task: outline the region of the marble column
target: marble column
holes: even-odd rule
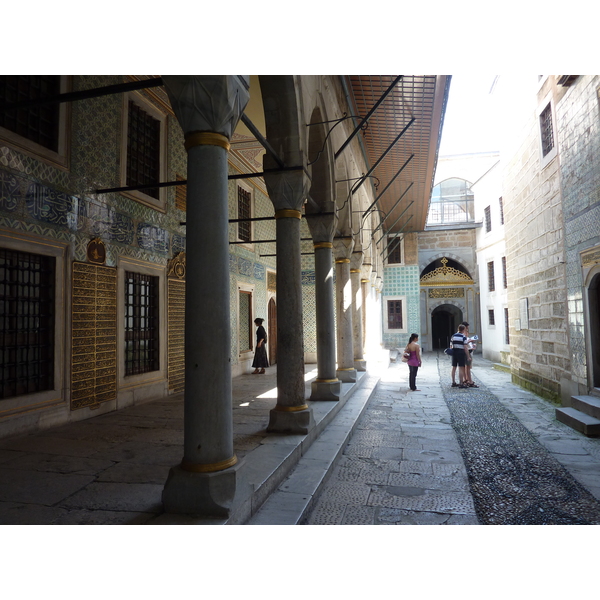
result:
[[[373,326],[370,310],[369,300],[370,294],[370,276],[372,269],[371,263],[363,262],[361,269],[361,285],[363,305],[362,318],[362,323],[363,345],[368,356],[367,324]]]
[[[313,240],[314,248],[315,274],[315,296],[317,351],[317,364],[318,372],[316,380],[311,383],[311,400],[339,400],[341,388],[341,383],[336,374],[336,355],[335,332],[333,272],[333,237],[335,225],[334,215],[307,215],[307,219]]]
[[[362,324],[363,302],[361,284],[361,269],[364,256],[363,252],[359,250],[354,250],[351,257],[350,270],[352,301],[353,337],[354,365],[357,371],[366,371],[366,362],[364,359],[364,350]]]
[[[228,516],[236,489],[235,456],[233,446],[232,396],[231,389],[228,211],[228,159],[229,141],[249,98],[247,79],[236,76],[163,76],[165,85],[173,108],[185,135],[185,146],[188,153],[186,258],[187,266],[185,316],[184,454],[181,464],[171,469],[163,491],[163,502],[166,512],[221,517]]]
[[[305,400],[303,325],[301,275],[300,230],[301,210],[309,190],[309,178],[303,169],[282,171],[278,169],[268,154],[264,159],[265,179],[270,199],[274,205],[276,222],[276,275],[277,297],[277,404],[271,411],[267,431],[277,433],[307,434],[314,426],[314,419],[312,410]]]
[[[354,242],[352,236],[334,238],[334,250],[336,269],[336,296],[337,318],[337,377],[343,382],[355,382],[357,378],[357,373],[354,363],[352,307],[352,293],[350,277],[350,263]]]

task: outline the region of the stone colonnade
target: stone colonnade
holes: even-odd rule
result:
[[[187,239],[186,246],[188,277],[186,283],[185,342],[184,452],[181,464],[171,469],[163,491],[163,503],[167,512],[227,517],[235,496],[237,459],[234,453],[230,350],[229,251],[228,229],[228,153],[230,139],[249,99],[247,79],[235,76],[164,76],[164,82],[177,118],[183,130],[188,158],[187,189]],[[313,414],[305,399],[300,246],[300,221],[310,182],[304,165],[294,165],[294,169],[278,170],[266,155],[264,179],[275,210],[276,225],[278,312],[278,335],[277,403],[270,413],[268,432],[306,434],[314,425]],[[342,382],[353,382],[357,380],[356,365],[364,369],[362,328],[360,264],[354,265],[351,282],[352,237],[334,239],[335,219],[333,214],[308,216],[315,252],[318,377],[313,385],[311,400],[338,400]],[[335,259],[337,281],[337,372],[334,316],[333,255]],[[210,332],[206,330],[206,314],[210,316]],[[353,329],[353,315],[357,325]]]

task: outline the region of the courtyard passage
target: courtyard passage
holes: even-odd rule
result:
[[[463,389],[450,387],[450,358],[443,354],[426,353],[417,380],[418,392],[410,392],[407,385],[408,367],[402,363],[391,364],[383,376],[341,458],[303,520],[307,524],[600,524],[600,440],[588,438],[554,419],[554,406],[510,382],[510,376],[476,355],[472,372],[479,388]]]

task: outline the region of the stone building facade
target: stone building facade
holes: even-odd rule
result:
[[[564,252],[562,260],[566,271],[566,303],[563,307],[569,344],[569,370],[559,379],[563,403],[570,405],[570,396],[600,389],[600,344],[598,289],[600,266],[600,76],[564,76],[558,81],[562,92],[556,106],[556,126],[558,150],[560,154],[560,172],[562,196],[564,229]]]
[[[556,127],[556,111],[567,89],[559,85],[553,75],[537,81],[531,77],[528,87],[522,89],[522,111],[514,116],[514,128],[521,126],[519,131],[502,150],[503,174],[503,196],[508,280],[508,298],[511,369],[513,380],[543,397],[556,401],[561,399],[561,381],[570,379],[572,366],[566,311],[567,295],[564,244],[564,224],[560,161],[562,149],[558,139],[551,136]]]

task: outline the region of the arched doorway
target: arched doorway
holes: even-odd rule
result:
[[[274,365],[277,360],[277,313],[275,299],[271,298],[268,304],[268,341],[269,363],[270,365]]]
[[[593,277],[588,288],[588,303],[589,325],[589,330],[591,350],[591,372],[592,386],[595,388],[600,388],[600,272]]]
[[[457,307],[450,304],[444,304],[437,307],[432,311],[431,318],[432,344],[432,350],[448,348],[451,336],[457,331],[458,326],[463,320],[463,312]]]

